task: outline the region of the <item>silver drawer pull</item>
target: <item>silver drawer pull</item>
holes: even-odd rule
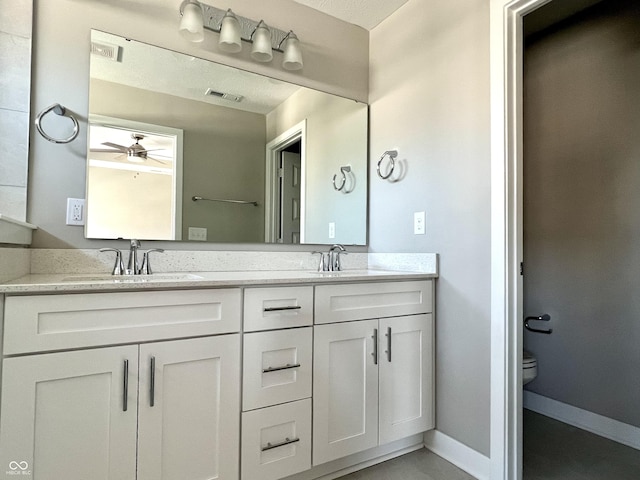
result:
[[[297,364],[286,364],[285,366],[275,367],[268,367],[267,369],[263,369],[263,373],[267,373],[284,370],[290,369],[297,368],[301,366],[298,362]]]
[[[283,306],[281,307],[266,307],[262,310],[265,312],[282,311],[293,310],[297,310],[302,308],[302,306]]]
[[[122,409],[125,413],[128,409],[128,387],[129,365],[129,361],[124,359],[123,366],[123,405]]]
[[[283,442],[272,444],[268,441],[267,446],[261,448],[261,451],[266,451],[277,448],[294,443],[298,442],[301,440],[299,438],[291,439],[287,438]]]

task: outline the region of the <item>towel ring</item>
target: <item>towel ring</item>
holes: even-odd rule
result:
[[[395,159],[398,154],[398,150],[390,150],[384,152],[377,164],[377,173],[380,178],[384,180],[388,179],[393,173],[395,166]],[[381,172],[381,166],[382,162],[386,156],[389,156],[390,162],[390,166],[389,171],[387,175],[383,175]]]
[[[37,115],[35,122],[36,127],[39,133],[47,140],[53,143],[60,144],[68,143],[74,140],[77,136],[79,132],[79,125],[77,119],[72,115],[67,112],[65,107],[57,103],[46,108]],[[69,117],[73,123],[74,127],[73,133],[67,139],[55,139],[50,136],[42,129],[41,122],[42,118],[52,110],[56,115]]]
[[[340,171],[342,175],[342,179],[339,187],[336,184],[336,180],[337,174],[334,174],[332,182],[333,186],[336,191],[342,191],[344,188],[346,184],[347,179],[346,177],[346,173],[350,173],[351,172],[351,168],[348,164],[347,166],[342,166],[340,167]]]

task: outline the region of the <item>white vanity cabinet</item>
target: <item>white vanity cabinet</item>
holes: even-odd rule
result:
[[[433,286],[431,281],[320,286],[316,287],[314,340],[313,441],[313,464],[317,465],[434,428],[433,320],[432,305]]]
[[[0,424],[0,465],[10,465],[19,469],[26,465],[35,479],[179,480],[193,478],[237,480],[239,473],[240,359],[240,333],[143,343],[146,334],[153,339],[198,335],[203,329],[210,331],[222,321],[224,329],[240,330],[240,289],[222,290],[80,294],[52,296],[10,297],[6,298],[4,323],[9,334],[4,341],[16,355],[4,359]],[[127,316],[131,321],[131,337],[137,343],[123,346],[93,347],[104,343],[99,331],[109,329],[104,319],[115,318],[115,324],[107,336],[126,337]],[[70,333],[84,350],[24,355],[21,348],[30,353],[34,344],[45,350],[64,343]],[[47,325],[53,330],[48,337],[34,323]],[[74,325],[73,333],[63,326]]]
[[[276,480],[307,470],[311,468],[312,367],[313,309],[313,285],[245,289],[244,304],[244,334],[243,361],[242,463],[241,474],[243,480]]]

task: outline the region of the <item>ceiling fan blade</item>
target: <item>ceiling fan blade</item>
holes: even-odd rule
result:
[[[117,152],[112,148],[90,148],[90,152],[100,153],[117,153],[121,151],[119,149]]]
[[[102,145],[108,146],[120,151],[125,152],[129,151],[128,150],[128,147],[109,142],[103,142]]]

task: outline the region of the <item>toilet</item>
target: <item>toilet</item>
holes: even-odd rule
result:
[[[535,379],[537,375],[537,359],[529,352],[523,349],[522,372],[522,378],[523,386]]]

